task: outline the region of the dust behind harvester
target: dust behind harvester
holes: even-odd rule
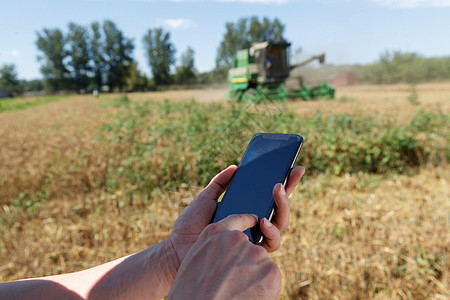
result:
[[[290,43],[283,42],[279,43],[267,42],[255,43],[248,49],[239,50],[233,60],[232,68],[228,71],[228,80],[230,87],[230,91],[228,97],[238,102],[242,100],[257,103],[261,103],[267,100],[285,100],[292,98],[303,100],[307,100],[321,98],[326,98],[330,99],[334,98],[334,89],[326,82],[312,88],[307,87],[301,78],[297,78],[298,86],[295,90],[288,90],[285,83],[290,74],[290,70],[306,65],[308,63],[317,59],[320,63],[324,62],[325,55],[323,53],[291,66],[289,62],[289,51]]]

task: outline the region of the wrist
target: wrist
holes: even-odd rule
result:
[[[154,247],[148,248],[148,258],[146,266],[147,270],[153,274],[158,274],[159,279],[160,283],[160,293],[162,297],[167,296],[172,285],[174,281],[179,268],[180,264],[178,257],[170,237],[167,238],[156,245],[159,249],[151,249]]]
[[[89,295],[88,299],[161,299],[167,295],[174,281],[178,264],[168,240],[165,240],[144,250],[112,263],[115,264],[100,273],[105,273],[93,288]],[[97,272],[94,273],[98,276]]]

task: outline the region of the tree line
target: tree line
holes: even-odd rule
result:
[[[253,16],[226,23],[223,37],[217,49],[215,69],[209,72],[200,73],[196,70],[194,49],[189,47],[180,55],[180,63],[176,65],[176,49],[171,40],[170,33],[161,28],[149,29],[142,38],[147,61],[151,71],[150,79],[139,68],[133,56],[135,47],[133,39],[125,36],[112,20],[91,23],[88,27],[73,23],[69,23],[66,31],[56,28],[51,29],[45,28],[37,33],[36,46],[39,51],[38,59],[43,80],[19,81],[14,64],[6,64],[0,67],[0,89],[19,94],[24,91],[37,91],[41,90],[54,91],[66,90],[80,92],[89,92],[95,89],[113,91],[143,91],[152,90],[174,84],[208,84],[226,81],[227,72],[237,51],[249,47],[253,42],[270,41],[285,41],[284,34],[285,26],[276,18],[272,19]],[[425,58],[415,53],[404,53],[400,51],[387,51],[380,56],[378,61],[372,64],[348,66],[358,75],[358,82],[378,84],[387,83],[415,83],[431,81],[442,81],[450,79],[450,57]]]
[[[115,23],[107,19],[102,23],[94,22],[88,27],[69,22],[67,32],[57,29],[45,29],[37,34],[36,45],[40,53],[38,59],[41,64],[41,71],[48,90],[55,91],[61,90],[88,91],[95,89],[106,89],[110,91],[137,90],[145,90],[148,85],[148,80],[145,75],[138,70],[137,65],[133,57],[134,40],[125,36]]]
[[[450,80],[450,57],[438,57],[426,58],[416,53],[397,51],[386,51],[380,55],[379,59],[376,63],[356,67],[356,71],[359,83],[384,84],[408,83],[412,84],[424,82],[432,82]]]
[[[181,54],[180,63],[175,65],[176,49],[170,38],[170,33],[161,28],[149,29],[142,38],[147,61],[151,71],[151,78],[147,78],[145,74],[139,70],[136,62],[133,57],[134,40],[125,36],[115,23],[110,20],[106,20],[102,23],[94,22],[88,26],[84,26],[74,23],[69,23],[66,31],[56,28],[51,29],[45,28],[37,33],[36,47],[39,51],[38,60],[41,66],[40,71],[43,76],[43,81],[26,82],[18,80],[15,65],[4,65],[0,70],[0,88],[19,93],[30,89],[35,90],[59,91],[63,90],[78,91],[91,91],[95,89],[107,89],[111,91],[143,91],[174,84],[207,84],[226,81],[226,72],[231,63],[232,58],[238,50],[249,47],[253,42],[264,41],[279,41],[283,40],[284,25],[276,18],[272,19],[254,17],[240,18],[237,22],[229,22],[225,24],[225,33],[217,51],[216,68],[210,72],[200,73],[195,68],[195,53],[193,48],[189,47]]]

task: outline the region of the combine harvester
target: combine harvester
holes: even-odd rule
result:
[[[318,86],[309,89],[300,77],[296,78],[289,77],[291,69],[301,67],[317,59],[322,64],[326,58],[324,53],[319,54],[297,64],[290,66],[289,61],[289,51],[290,43],[284,42],[279,43],[267,42],[260,43],[255,43],[248,49],[239,50],[233,60],[232,67],[228,72],[228,80],[230,87],[230,91],[227,97],[237,102],[244,101],[255,103],[262,103],[268,100],[277,100],[284,101],[291,98],[295,99],[306,100],[323,98],[334,99],[334,90],[328,82],[324,82]],[[291,82],[297,82],[297,87],[293,90],[288,90],[286,83],[287,78]]]

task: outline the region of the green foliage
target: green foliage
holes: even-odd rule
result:
[[[27,92],[39,92],[44,90],[44,82],[43,80],[35,79],[33,80],[28,80],[30,81],[25,80],[21,80],[21,86],[22,91]]]
[[[228,22],[225,24],[226,30],[223,39],[219,45],[216,60],[216,69],[220,70],[227,69],[231,66],[232,59],[236,54],[238,50],[248,48],[255,42],[269,41],[278,42],[284,41],[283,34],[285,27],[276,17],[272,21],[264,16],[263,21],[259,21],[258,17],[254,16],[249,18],[241,18],[236,23]]]
[[[21,87],[20,86],[20,82],[17,77],[17,73],[15,65],[11,64],[4,64],[0,69],[0,90],[4,90],[9,92],[10,93],[16,93],[20,92]]]
[[[51,181],[50,177],[46,176],[47,177],[42,178],[40,188],[37,192],[31,192],[25,191],[21,192],[15,197],[11,199],[11,203],[14,207],[19,208],[25,211],[30,214],[38,213],[39,209],[43,205],[45,205],[47,201],[52,194],[52,191],[50,187]]]
[[[227,81],[227,72],[224,70],[214,70],[209,72],[205,72],[198,74],[196,79],[198,84],[210,85],[213,84],[225,84]]]
[[[37,33],[37,37],[36,45],[41,53],[38,57],[38,61],[42,61],[41,71],[46,82],[46,89],[56,91],[66,89],[68,85],[69,72],[67,68],[65,60],[67,56],[67,52],[65,49],[67,40],[62,31],[58,29],[43,29],[42,33]]]
[[[86,27],[73,23],[68,24],[68,33],[64,34],[60,29],[43,29],[42,33],[37,33],[38,38],[36,44],[41,54],[37,57],[42,63],[41,72],[44,76],[47,90],[56,91],[67,89],[71,89],[76,91],[97,89],[106,84],[111,91],[124,90],[131,66],[133,62],[132,54],[134,47],[133,41],[125,36],[111,20],[105,20],[101,26],[98,22],[91,23],[91,33]]]
[[[102,53],[103,51],[103,59],[106,66],[104,71],[106,74],[106,82],[112,92],[116,90],[122,91],[125,88],[130,66],[133,61],[132,54],[134,47],[132,39],[126,38],[116,25],[111,20],[106,20],[103,24],[104,39]]]
[[[103,84],[104,78],[103,72],[106,67],[105,61],[102,50],[104,46],[104,40],[102,39],[102,35],[100,29],[100,24],[97,22],[93,22],[91,25],[90,51],[90,55],[93,73],[91,85],[96,89],[99,90]]]
[[[190,47],[188,47],[186,51],[181,55],[181,63],[179,67],[177,67],[177,68],[174,80],[176,84],[191,84],[195,83],[196,79],[196,75],[194,55],[194,50]]]
[[[205,185],[218,172],[230,164],[237,164],[253,134],[260,132],[283,132],[298,133],[305,137],[305,144],[298,162],[307,167],[309,174],[380,173],[403,173],[421,165],[446,163],[450,160],[449,135],[449,116],[439,112],[434,113],[419,111],[408,126],[399,126],[380,120],[375,116],[344,115],[301,117],[289,112],[281,104],[278,108],[271,105],[254,107],[243,104],[225,105],[221,104],[201,105],[194,102],[188,103],[173,103],[166,101],[162,103],[146,102],[138,104],[131,102],[116,122],[106,125],[103,129],[104,136],[114,150],[111,158],[107,175],[107,189],[112,191],[125,186],[149,194],[154,188],[175,189],[186,183],[196,182],[200,185]]]
[[[410,93],[408,97],[408,101],[412,104],[415,105],[419,104],[418,97],[418,95],[416,87],[413,83],[410,88]]]
[[[344,96],[342,96],[338,98],[337,101],[340,102],[344,103],[351,102],[353,102],[357,100],[355,99],[350,97]]]
[[[356,68],[359,81],[368,83],[379,84],[408,83],[414,84],[421,82],[450,80],[450,57],[445,57],[425,58],[416,53],[406,53],[399,51],[387,51],[381,55],[378,62]]]
[[[11,111],[23,109],[30,107],[42,105],[47,103],[61,100],[65,99],[71,96],[45,96],[47,97],[30,98],[20,98],[6,99],[0,100],[0,113],[6,111]]]
[[[129,75],[126,81],[127,91],[146,91],[150,89],[150,84],[149,80],[146,75],[140,72],[138,68],[136,63],[132,63],[130,66],[129,71]]]
[[[119,97],[114,99],[114,106],[118,107],[119,106],[127,106],[130,102],[130,101],[127,95],[125,94]]]
[[[89,74],[91,70],[90,62],[89,36],[88,30],[83,26],[73,23],[69,23],[68,28],[67,40],[68,48],[68,56],[70,59],[67,65],[67,69],[69,70],[71,79],[71,89],[79,91],[87,87],[89,83]]]
[[[172,83],[172,77],[170,73],[170,68],[175,64],[175,48],[170,39],[170,33],[166,32],[161,28],[157,28],[153,30],[148,30],[143,39],[143,41],[149,64],[152,71],[154,81],[156,85],[166,85]]]

